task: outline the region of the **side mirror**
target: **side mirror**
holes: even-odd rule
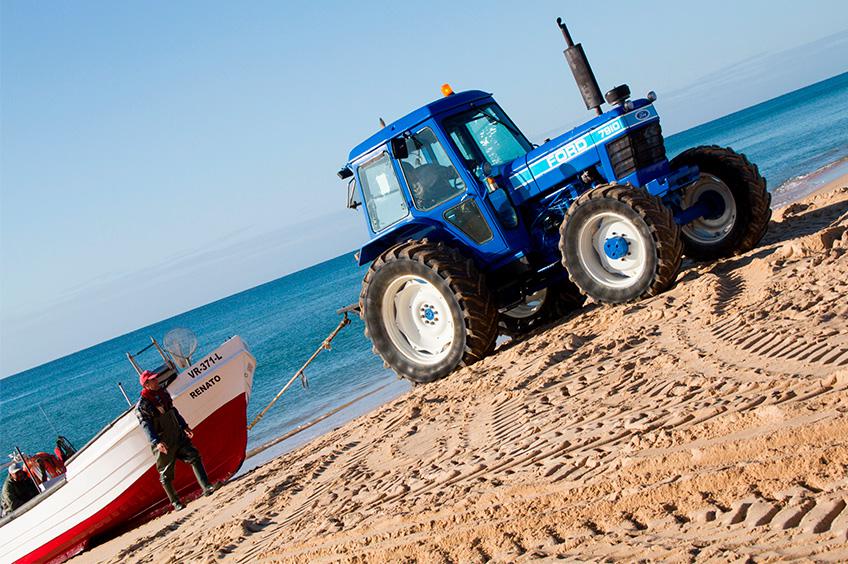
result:
[[[400,160],[405,159],[409,156],[409,153],[406,139],[403,137],[397,137],[390,140],[391,147],[392,153],[395,158]]]
[[[483,181],[484,179],[492,174],[492,166],[488,161],[484,161],[483,163],[476,166],[474,172],[475,176],[480,180]]]

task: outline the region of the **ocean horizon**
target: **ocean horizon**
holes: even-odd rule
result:
[[[168,330],[183,326],[198,335],[198,357],[236,333],[244,338],[258,361],[247,421],[255,417],[338,323],[337,308],[356,302],[365,268],[358,267],[351,251],[331,259],[64,356],[38,366],[0,378],[0,451],[11,452],[16,446],[27,452],[51,451],[56,434],[63,434],[78,448],[129,407],[117,386],[120,381],[133,401],[141,389],[125,353],[139,351],[150,343],[150,335],[160,341]],[[669,158],[689,147],[708,144],[731,146],[759,166],[773,195],[773,206],[780,206],[807,194],[831,178],[848,171],[848,115],[839,101],[848,93],[848,73],[844,73],[667,137],[666,146]],[[248,450],[254,449],[359,396],[369,398],[327,420],[297,440],[304,441],[408,390],[409,385],[384,368],[363,334],[362,322],[356,319],[334,341],[332,351],[323,353],[306,372],[310,386],[305,389],[296,384],[249,434]],[[156,366],[156,351],[149,351],[137,359],[144,368]]]

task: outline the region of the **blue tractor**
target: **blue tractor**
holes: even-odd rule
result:
[[[490,94],[476,90],[454,93],[447,84],[442,88],[444,96],[391,123],[354,148],[338,176],[349,180],[348,207],[363,207],[370,239],[357,254],[360,265],[371,263],[360,290],[359,310],[376,353],[399,375],[420,384],[444,377],[457,367],[473,363],[491,351],[500,332],[519,333],[581,306],[586,295],[601,303],[622,303],[656,295],[674,284],[684,254],[696,261],[714,260],[750,250],[763,238],[770,218],[770,195],[756,166],[731,149],[708,145],[690,149],[668,161],[652,91],[644,99],[631,99],[626,84],[606,92],[607,109],[581,45],[574,44],[563,22],[556,20],[566,42],[565,55],[587,107],[597,115],[584,124],[537,147],[527,139]]]

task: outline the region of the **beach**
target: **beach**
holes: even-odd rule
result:
[[[776,210],[764,242],[747,254],[710,264],[685,263],[674,288],[649,300],[621,306],[588,305],[583,311],[500,347],[492,356],[441,381],[420,387],[230,481],[212,496],[192,501],[184,511],[170,513],[78,556],[74,561],[139,562],[230,561],[235,562],[508,562],[563,558],[569,560],[782,560],[790,558],[843,561],[848,557],[848,230],[848,175],[841,176],[807,197]]]

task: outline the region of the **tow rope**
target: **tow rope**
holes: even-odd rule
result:
[[[246,428],[250,430],[258,423],[269,410],[299,377],[303,388],[308,388],[308,381],[304,370],[309,366],[322,351],[327,350],[331,350],[331,343],[341,330],[350,323],[348,313],[357,309],[353,306],[349,306],[337,311],[344,316],[337,326],[328,336],[311,356],[283,387],[272,400],[254,419]]]

